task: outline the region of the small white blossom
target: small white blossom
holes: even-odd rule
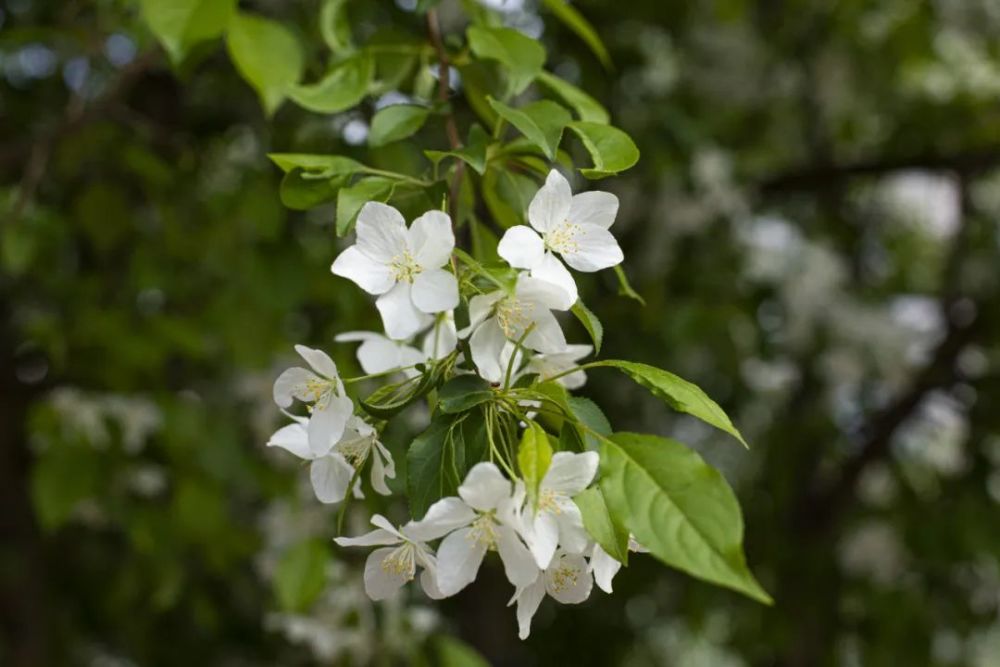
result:
[[[443,597],[437,587],[435,578],[436,562],[432,550],[411,532],[413,521],[397,529],[383,515],[375,514],[371,519],[371,523],[376,526],[376,530],[354,538],[342,537],[334,538],[339,546],[383,546],[370,554],[367,560],[364,575],[365,591],[372,600],[382,600],[391,596],[404,585],[415,578],[417,566],[425,568],[420,577],[421,585],[427,595],[435,600]]]
[[[401,373],[409,377],[414,377],[420,374],[413,366],[426,360],[425,355],[419,350],[409,345],[404,341],[394,340],[376,332],[362,331],[343,332],[334,337],[336,342],[361,342],[356,353],[358,361],[362,369],[366,374],[375,375],[398,369]]]
[[[308,363],[312,370],[296,367],[285,370],[276,380],[273,387],[273,399],[282,410],[290,407],[295,399],[311,404],[307,430],[309,447],[314,457],[324,455],[342,436],[348,420],[353,412],[353,403],[346,395],[335,364],[325,352],[300,345],[295,345],[296,352]]]
[[[608,230],[614,221],[618,210],[618,199],[614,194],[600,191],[592,191],[573,195],[569,183],[559,172],[552,170],[529,205],[528,218],[531,227],[520,225],[509,228],[498,245],[498,254],[515,268],[529,269],[532,277],[548,281],[560,287],[564,297],[564,308],[571,306],[578,298],[577,286],[571,274],[555,255],[559,254],[569,267],[582,272],[594,272],[614,266],[622,262],[623,254],[614,237]]]
[[[331,267],[332,273],[352,280],[368,293],[379,296],[376,302],[387,335],[394,339],[407,339],[431,323],[430,314],[451,310],[458,305],[459,295],[455,276],[443,268],[449,261],[455,241],[449,216],[441,211],[430,211],[417,218],[409,229],[400,213],[393,207],[376,202],[367,202],[357,217],[357,242],[338,256]]]
[[[546,569],[537,571],[535,578],[530,584],[517,590],[510,603],[517,603],[517,616],[519,628],[519,638],[523,640],[529,636],[532,619],[546,594],[563,604],[579,604],[588,598],[592,589],[593,579],[585,559],[580,554],[570,554],[560,551],[554,556]]]
[[[530,360],[527,366],[528,372],[537,373],[541,382],[561,374],[579,365],[581,359],[592,353],[594,347],[584,344],[569,344],[561,351],[549,354],[536,354]],[[581,388],[586,382],[586,373],[582,370],[577,370],[557,378],[556,382],[571,390]]]
[[[595,543],[591,551],[589,565],[598,587],[607,593],[612,593],[612,580],[622,566],[620,562],[608,554],[600,545]],[[630,534],[628,545],[629,551],[647,554],[648,550],[643,547]]]

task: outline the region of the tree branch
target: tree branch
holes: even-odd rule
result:
[[[445,129],[451,150],[459,150],[462,145],[454,113],[448,106],[449,100],[450,60],[443,43],[437,11],[433,8],[427,11],[427,24],[429,36],[438,58],[438,98],[442,105],[447,108],[445,115]],[[459,160],[455,166],[450,185],[448,205],[453,224],[457,224],[457,204],[465,163]]]

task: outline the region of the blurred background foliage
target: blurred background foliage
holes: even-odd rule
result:
[[[264,156],[269,150],[361,154],[372,109],[325,117],[285,105],[269,120],[217,41],[200,44],[175,67],[153,39],[134,3],[119,0],[5,0],[0,21],[0,664],[20,665],[482,664],[469,645],[495,665],[562,664],[713,666],[918,665],[987,667],[1000,664],[1000,196],[1000,6],[991,0],[769,1],[579,0],[573,4],[596,25],[615,66],[609,71],[573,33],[532,0],[484,0],[505,22],[544,42],[550,68],[600,99],[643,151],[638,168],[603,183],[623,201],[617,228],[631,279],[647,306],[619,297],[613,277],[590,275],[581,292],[606,325],[605,355],[654,363],[699,383],[727,409],[754,447],[746,454],[695,421],[674,415],[623,379],[595,370],[587,389],[618,429],[671,434],[697,447],[737,487],[746,516],[748,560],[777,603],[770,609],[637,558],[616,578],[614,596],[595,595],[582,607],[541,607],[530,641],[518,643],[506,584],[496,572],[438,607],[418,595],[374,606],[362,595],[359,556],[334,550],[335,513],[313,501],[297,467],[262,446],[280,416],[270,402],[270,383],[298,341],[324,347],[353,371],[352,348],[332,344],[334,330],[378,328],[367,298],[327,273],[338,248],[332,206],[289,213],[278,198],[280,173]],[[351,2],[351,28],[366,38],[390,25],[398,38],[425,39],[414,1]],[[322,47],[317,0],[260,0],[241,4],[292,26],[316,64]],[[391,144],[364,155],[398,170],[421,159]],[[462,30],[461,14],[446,0],[439,9],[445,34]],[[388,436],[398,454],[412,432]],[[360,529],[364,512],[348,520],[350,533]]]

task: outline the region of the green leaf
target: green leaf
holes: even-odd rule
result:
[[[416,105],[406,104],[396,104],[381,109],[373,117],[368,137],[369,146],[378,147],[396,141],[404,139],[416,133],[424,124],[431,112],[428,108]]]
[[[346,11],[347,0],[325,0],[321,8],[319,20],[320,30],[323,40],[332,53],[339,56],[352,52],[354,48],[350,27],[350,23]]]
[[[602,491],[598,485],[585,490],[573,498],[581,513],[584,527],[589,535],[611,556],[623,564],[627,565],[628,555],[629,533],[621,524],[613,519],[609,511]]]
[[[478,58],[498,61],[505,69],[508,78],[507,95],[516,95],[521,93],[534,79],[542,69],[545,61],[545,51],[539,42],[513,29],[496,27],[472,26],[468,28],[467,35],[471,50]]]
[[[409,497],[412,517],[416,520],[423,517],[430,505],[442,497],[455,494],[465,471],[459,469],[456,460],[456,440],[453,434],[456,426],[460,426],[462,418],[438,412],[432,419],[430,426],[413,440],[407,452],[407,492]]]
[[[706,464],[698,454],[676,441],[655,436],[619,432],[603,442],[601,453],[601,487],[612,517],[620,522],[658,559],[693,576],[737,591],[766,604],[773,603],[770,597],[759,585],[747,567],[742,550],[743,522],[737,498],[720,473]]]
[[[616,265],[614,268],[619,284],[619,294],[638,301],[640,304],[645,305],[645,301],[643,297],[634,290],[629,281],[621,265]]]
[[[513,172],[501,167],[490,168],[483,177],[481,186],[483,197],[492,216],[502,227],[507,228],[517,225],[523,224],[528,206],[532,198],[538,189],[538,184],[530,178],[522,174]]]
[[[298,82],[304,68],[304,55],[296,35],[280,23],[258,16],[237,11],[230,20],[226,40],[228,52],[238,72],[256,91],[267,114],[272,115],[284,100],[290,88]]]
[[[656,396],[670,405],[673,409],[693,416],[731,435],[740,441],[744,446],[748,447],[746,442],[721,407],[705,394],[701,388],[667,371],[646,364],[617,360],[593,362],[590,367],[613,367],[622,371],[638,383],[648,389]]]
[[[533,505],[537,498],[540,484],[550,465],[553,453],[547,434],[535,421],[529,421],[520,441],[517,457],[519,469],[525,484],[529,500]]]
[[[288,96],[300,106],[313,112],[329,114],[346,110],[358,104],[365,96],[372,80],[374,67],[372,60],[367,54],[361,53],[335,65],[323,79],[315,84],[293,86]]]
[[[578,300],[570,309],[587,331],[593,341],[595,350],[595,355],[599,355],[603,339],[603,325],[594,313],[587,308],[582,301]]]
[[[363,409],[373,416],[384,419],[388,419],[394,416],[407,407],[426,395],[439,384],[441,378],[438,367],[432,365],[420,375],[400,382],[382,386],[366,398],[359,401]]]
[[[39,458],[31,473],[31,486],[32,504],[41,527],[47,531],[55,530],[64,524],[71,516],[80,501],[101,494],[99,461],[93,448],[62,443],[47,450]]]
[[[579,170],[586,178],[599,179],[619,173],[633,166],[639,160],[639,151],[630,137],[624,132],[610,125],[581,121],[572,122],[568,127],[578,135],[589,153],[594,163],[593,168]]]
[[[445,635],[438,635],[434,642],[434,646],[437,658],[435,663],[439,667],[489,667],[490,663],[467,644],[453,637]]]
[[[310,178],[308,173],[300,169],[294,169],[283,177],[279,190],[282,203],[287,207],[294,210],[307,210],[335,199],[339,188],[343,185],[347,177],[327,178]]]
[[[476,375],[460,375],[446,382],[440,389],[438,393],[438,409],[445,413],[457,413],[465,411],[475,406],[494,399],[495,395],[489,383]]]
[[[395,180],[383,177],[369,177],[360,180],[350,186],[341,188],[337,197],[336,218],[336,234],[341,237],[346,236],[354,227],[358,214],[365,203],[372,201],[386,202],[391,197],[396,184]]]
[[[571,5],[564,0],[542,0],[543,4],[565,25],[575,33],[583,40],[607,70],[613,67],[609,53],[591,23],[585,18]]]
[[[326,545],[315,540],[310,540],[296,545],[284,553],[277,565],[273,582],[275,593],[281,607],[287,611],[300,612],[308,608],[324,590],[326,583],[326,567],[329,557]]]
[[[581,120],[601,124],[607,124],[610,119],[608,112],[602,105],[584,91],[570,83],[546,71],[542,71],[537,78],[538,82],[547,88],[575,111]]]
[[[606,436],[611,434],[612,428],[606,417],[596,403],[585,397],[567,396],[566,404],[570,411],[577,420],[585,425],[598,436],[586,431],[581,434],[588,449],[597,450],[600,444],[600,436]]]
[[[323,177],[331,177],[350,174],[368,169],[361,163],[345,156],[308,154],[278,153],[271,153],[267,156],[280,168],[287,173],[297,168],[315,175],[319,175]]]
[[[460,149],[448,151],[424,150],[425,155],[436,164],[447,157],[453,157],[462,160],[481,175],[485,173],[487,156],[487,151],[490,139],[483,128],[477,124],[473,124],[470,128],[467,143]]]
[[[492,98],[488,98],[488,102],[497,113],[517,129],[534,144],[539,147],[550,160],[554,158],[564,129],[572,120],[570,113],[557,103],[546,100],[533,102],[519,109],[511,107]]]
[[[236,0],[141,0],[140,5],[143,18],[160,43],[164,46],[172,62],[176,65],[180,63],[191,48],[197,44],[220,36],[225,29],[236,6]]]

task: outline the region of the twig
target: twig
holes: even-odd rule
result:
[[[427,11],[427,24],[429,36],[438,58],[438,98],[442,105],[449,105],[450,60],[443,43],[437,12],[434,8]],[[456,161],[449,191],[449,212],[454,224],[457,224],[457,203],[465,165],[462,160]],[[448,106],[445,115],[445,130],[451,150],[459,150],[462,145],[454,113]]]

